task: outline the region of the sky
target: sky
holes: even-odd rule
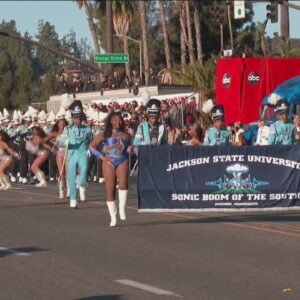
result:
[[[48,21],[53,25],[60,38],[69,33],[71,28],[75,31],[78,39],[87,38],[92,47],[92,40],[84,10],[79,10],[75,2],[71,0],[65,1],[61,0],[43,1],[6,1],[0,0],[0,20],[8,21],[12,19],[16,20],[17,29],[23,34],[27,31],[34,37],[37,32],[38,21],[41,19]],[[290,9],[290,38],[300,38],[300,11]],[[255,3],[254,8],[255,13],[254,22],[258,21],[262,22],[265,20],[267,3]],[[274,32],[280,32],[279,23],[273,24],[269,22],[267,26],[267,34],[272,37]],[[300,4],[300,0],[296,1],[290,1],[291,3]]]

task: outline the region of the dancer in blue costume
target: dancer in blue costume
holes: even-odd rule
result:
[[[130,151],[130,135],[124,131],[124,121],[120,113],[114,112],[109,114],[105,122],[105,128],[104,133],[96,136],[94,138],[90,145],[90,149],[92,153],[103,161],[102,164],[103,173],[105,181],[106,201],[111,219],[110,226],[113,227],[117,225],[117,208],[115,199],[116,185],[116,180],[117,178],[119,187],[118,191],[119,199],[119,215],[121,220],[125,220],[126,218],[125,208],[127,200],[128,186],[128,151]]]
[[[91,140],[92,134],[91,130],[89,126],[83,124],[84,115],[83,110],[82,104],[80,100],[76,100],[69,106],[73,120],[73,124],[65,127],[59,139],[59,144],[63,146],[68,147],[67,151],[68,165],[68,179],[70,194],[70,207],[75,208],[77,207],[77,198],[76,179],[77,171],[79,168],[79,193],[81,202],[86,200],[86,184],[87,180],[88,158],[88,150],[89,144]]]

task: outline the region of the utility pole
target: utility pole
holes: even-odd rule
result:
[[[106,0],[106,52],[109,53],[113,53],[113,27],[112,8],[112,1],[110,0]],[[113,66],[112,64],[108,64],[108,70],[111,74],[113,70]]]

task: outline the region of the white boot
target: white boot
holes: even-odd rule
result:
[[[106,201],[109,212],[111,218],[110,227],[115,227],[117,223],[117,217],[116,219],[117,214],[117,210],[115,201]]]
[[[8,176],[6,176],[6,175],[2,177],[2,181],[5,186],[3,189],[4,190],[12,189],[12,187],[9,181]]]
[[[79,193],[80,199],[81,201],[85,201],[86,199],[86,188],[81,186],[79,188]]]
[[[104,178],[102,177],[99,178],[99,183],[103,183],[104,182]]]
[[[47,182],[46,182],[44,173],[41,171],[40,171],[35,174],[37,179],[39,180],[39,183],[36,184],[36,187],[45,187],[47,186]]]
[[[120,219],[122,220],[126,220],[125,206],[126,206],[128,190],[118,190],[119,198],[119,211]]]
[[[7,186],[6,185],[3,180],[3,177],[0,177],[0,190],[5,190],[3,189]]]
[[[73,208],[77,208],[77,201],[75,200],[70,200],[70,207]]]
[[[59,181],[59,199],[64,199],[64,182],[61,178]]]

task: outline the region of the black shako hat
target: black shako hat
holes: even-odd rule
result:
[[[276,103],[276,107],[275,110],[278,114],[287,113],[288,113],[289,108],[289,104],[285,99],[281,99]]]
[[[212,117],[213,122],[214,122],[220,119],[220,120],[224,121],[225,115],[224,111],[224,107],[221,105],[217,105],[213,107],[211,111]]]
[[[160,107],[161,105],[160,100],[156,99],[150,99],[147,104],[146,107],[147,107],[146,110],[147,116],[159,116],[160,114]]]
[[[82,103],[80,100],[74,100],[70,106],[69,107],[70,113],[71,111],[71,116],[74,118],[83,118],[84,116],[83,108]]]

